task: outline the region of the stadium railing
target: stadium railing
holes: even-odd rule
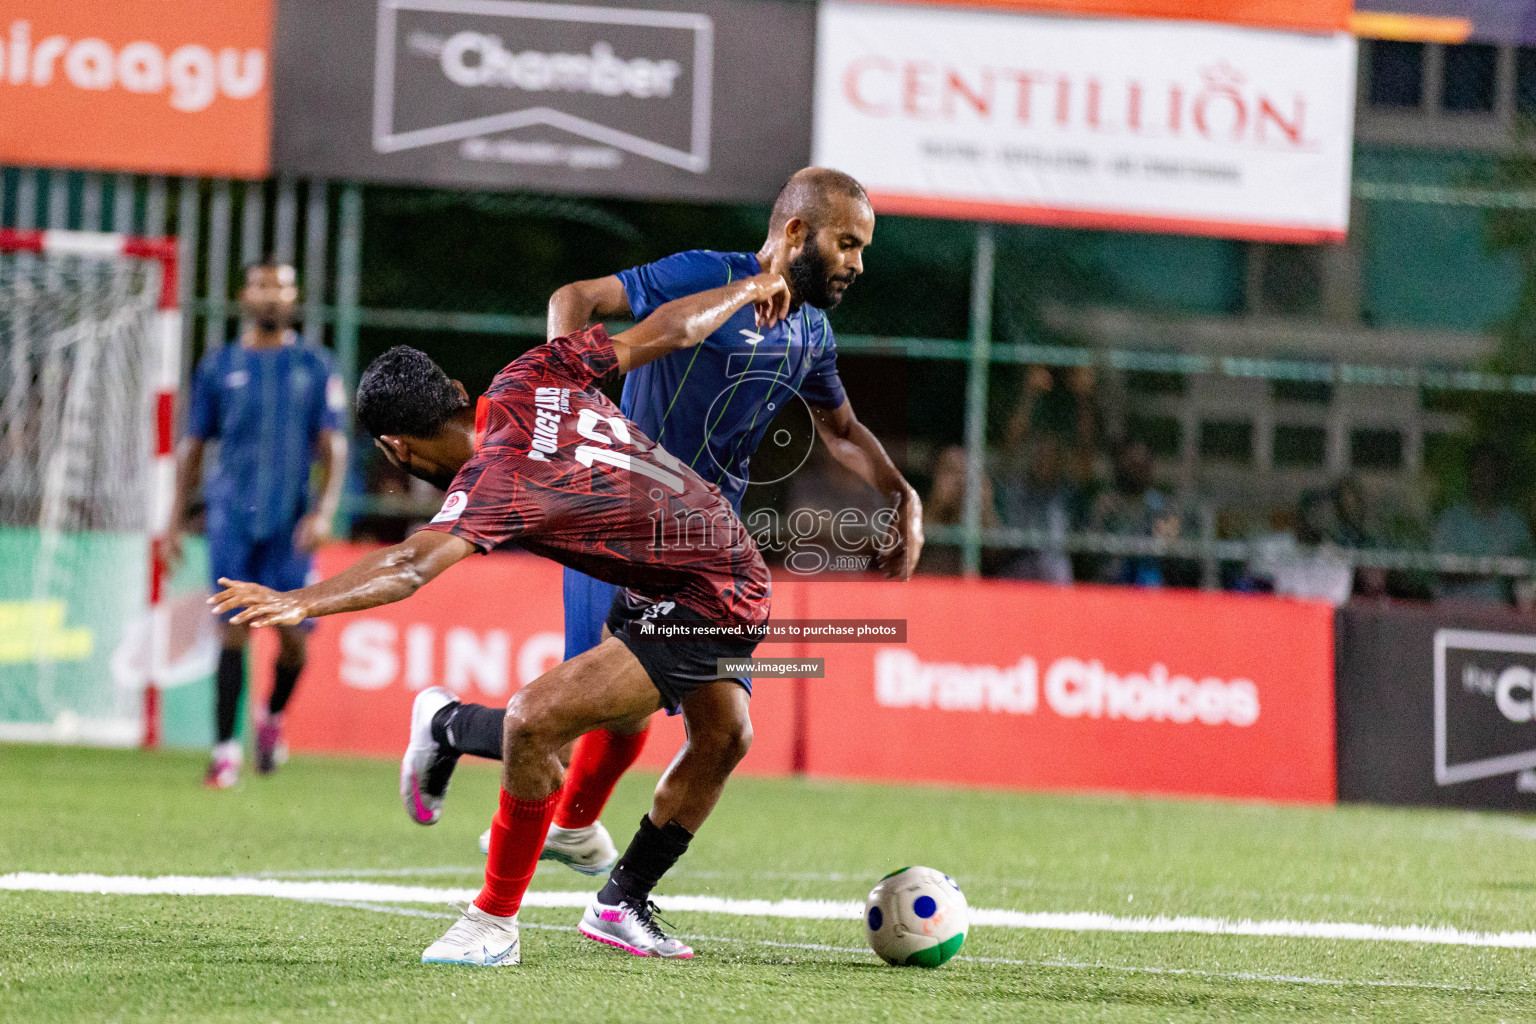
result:
[[[5,175],[4,225],[21,229],[46,227],[179,236],[179,305],[188,312],[183,324],[183,373],[198,349],[224,343],[236,317],[231,268],[269,251],[300,266],[307,289],[302,323],[313,336],[328,332],[342,371],[351,380],[356,374],[360,330],[407,330],[531,338],[543,334],[542,315],[368,307],[360,305],[364,190],[358,184],[285,180],[253,183],[7,168]],[[977,572],[983,549],[1061,548],[1070,552],[1163,554],[1184,558],[1227,561],[1248,558],[1254,543],[1208,535],[1153,541],[1077,532],[1046,542],[1021,530],[983,528],[980,485],[988,465],[987,424],[996,421],[994,369],[1029,365],[1097,367],[1109,371],[1377,387],[1451,393],[1488,393],[1536,397],[1536,377],[1451,368],[1237,354],[1160,352],[1096,346],[1022,343],[1000,339],[993,295],[1000,249],[993,227],[977,225],[974,237],[968,336],[947,338],[841,333],[838,347],[849,356],[891,356],[964,365],[963,409],[968,485],[961,524],[929,528],[931,541],[960,547],[964,572]],[[1388,203],[1514,211],[1536,209],[1536,193],[1493,187],[1357,179],[1354,194],[1361,205]],[[1444,572],[1472,571],[1513,577],[1531,575],[1532,564],[1519,559],[1474,560],[1420,549],[1353,551],[1355,564]],[[353,495],[353,512],[380,507],[367,496]]]

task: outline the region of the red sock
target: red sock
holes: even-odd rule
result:
[[[576,828],[588,826],[598,820],[619,779],[637,759],[645,743],[649,728],[648,721],[645,728],[633,735],[618,734],[602,729],[587,733],[577,740],[572,760],[566,775],[562,798],[553,821],[562,828]]]
[[[501,789],[499,810],[492,820],[489,856],[486,863],[484,886],[473,904],[486,913],[506,917],[516,914],[537,865],[556,806],[560,798],[560,790],[540,800],[520,800]]]

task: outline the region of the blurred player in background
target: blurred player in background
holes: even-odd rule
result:
[[[791,288],[791,314],[773,327],[757,331],[748,311],[731,318],[698,347],[666,356],[627,374],[620,409],[668,451],[720,489],[738,515],[749,478],[749,462],[778,410],[797,395],[810,407],[818,435],[836,459],[871,486],[896,512],[893,543],[877,556],[877,567],[893,578],[908,579],[922,550],[922,503],[877,439],[856,417],[838,374],[833,333],[826,316],[863,270],[862,256],[873,235],[874,215],[864,188],[852,177],[834,170],[812,166],[793,175],[775,200],[764,245],[757,253],[692,250],[603,278],[572,283],[556,291],[549,302],[548,338],[570,335],[603,318],[643,318],[668,301],[766,272],[784,275]],[[619,856],[599,817],[620,778],[639,756],[650,726],[648,716],[592,732],[577,742],[544,854],[585,874],[605,875]],[[597,646],[617,588],[568,567],[564,571],[565,658]],[[714,740],[724,747],[741,745],[742,735],[723,734]],[[499,749],[463,751],[500,759]],[[689,736],[692,746],[712,741],[710,737]]]
[[[244,323],[239,340],[204,354],[194,376],[187,432],[179,450],[177,498],[169,550],[175,560],[203,470],[205,445],[219,442],[206,485],[206,528],[212,577],[254,580],[284,591],[303,586],[311,574],[313,550],[330,539],[345,474],[348,444],[341,428],[345,406],[343,385],[324,349],[306,342],[293,328],[299,296],[295,268],[270,260],[248,268],[239,300]],[[243,752],[234,737],[244,690],[249,627],[224,622],[218,666],[214,746],[205,784],[224,789],[236,783]],[[280,628],[274,686],[264,715],[257,724],[257,771],[267,773],[285,758],[280,721],[307,659],[306,631],[301,624]]]

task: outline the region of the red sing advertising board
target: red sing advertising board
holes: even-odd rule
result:
[[[766,644],[761,657],[825,657],[826,678],[801,681],[759,680],[753,689],[754,744],[742,772],[775,775],[801,770],[820,777],[1034,789],[1097,790],[1330,803],[1335,795],[1332,609],[1324,605],[1248,596],[923,578],[909,583],[779,580],[774,588],[775,617],[786,619],[906,619],[905,644]],[[290,740],[296,749],[398,756],[403,748],[411,700],[422,687],[441,684],[481,704],[499,705],[563,656],[560,567],[525,555],[492,555],[463,562],[404,603],[322,621],[312,640],[310,669],[290,714]],[[684,740],[679,719],[658,716],[641,765],[664,768]],[[331,575],[363,553],[363,548],[339,547],[321,553],[320,571]]]
[[[464,560],[408,600],[368,611],[319,620],[310,642],[310,662],[285,724],[294,750],[398,756],[404,751],[412,701],[421,688],[444,685],[469,701],[500,707],[521,687],[559,662],[564,652],[560,566],[529,555],[495,553]],[[790,772],[794,732],[791,682],[766,682],[756,687],[752,711],[758,734],[741,771],[764,775]],[[684,739],[680,719],[658,716],[641,764],[664,768]],[[361,546],[336,546],[322,550],[317,563],[321,576],[332,576],[370,550]]]

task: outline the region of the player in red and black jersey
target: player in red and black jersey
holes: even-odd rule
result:
[[[700,342],[746,304],[755,304],[759,324],[772,325],[785,315],[789,294],[781,276],[765,274],[668,303],[633,328],[610,339],[601,326],[541,345],[507,366],[474,408],[464,389],[420,352],[397,346],[372,363],[358,384],[357,415],[392,463],[450,492],[430,526],[400,544],[372,553],[329,580],[287,593],[229,579],[210,603],[237,623],[272,627],[399,601],[468,555],[514,544],[625,588],[609,618],[610,639],[551,670],[515,694],[507,706],[501,739],[503,780],[483,889],[461,920],[423,954],[423,961],[497,965],[520,962],[516,915],[541,851],[563,780],[559,750],[590,730],[667,709],[682,712],[690,728],[708,732],[714,717],[746,714],[746,681],[717,678],[716,659],[750,657],[769,615],[770,580],[761,556],[721,493],[646,437],[594,386],[597,380]],[[682,752],[658,787],[652,809],[580,928],[590,937],[646,955],[689,957],[691,949],[660,931],[649,893],[707,817],[743,748],[727,763]],[[417,821],[435,821],[457,754],[452,738],[453,695],[441,689],[418,696],[402,778],[403,796]],[[717,628],[718,637],[658,643],[639,639],[666,622]],[[666,542],[666,521],[708,523],[709,544]]]

